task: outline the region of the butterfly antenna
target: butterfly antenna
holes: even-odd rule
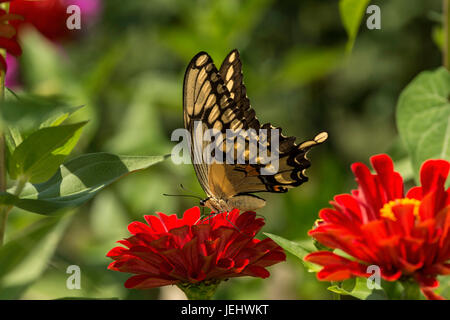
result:
[[[228,218],[228,214],[230,213],[227,213],[224,218],[225,218],[225,220],[229,222],[232,226],[233,227],[241,233],[242,233],[240,229],[230,220]],[[222,214],[220,213],[213,213],[211,214],[204,219],[206,219],[211,220],[209,219],[217,215]]]
[[[164,196],[169,196],[182,197],[186,197],[195,198],[201,200],[202,200],[202,198],[198,196],[194,195],[188,195],[184,194],[186,195],[180,194],[167,194],[163,193]]]
[[[183,186],[185,185],[181,184],[179,186],[181,190],[191,192],[189,193],[195,194],[195,192]],[[203,200],[203,198],[197,195],[190,195],[191,197],[195,197],[200,200]]]
[[[201,210],[201,216],[204,216],[205,214],[205,207],[203,206]]]
[[[226,216],[225,214],[225,218],[237,231],[238,229],[239,233],[242,233],[240,229],[230,220],[228,218],[228,214],[229,214],[228,212]]]
[[[193,193],[195,192],[191,190],[183,186],[185,185],[181,184],[178,186],[183,190]]]

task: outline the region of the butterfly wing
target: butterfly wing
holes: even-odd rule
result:
[[[204,52],[199,52],[191,61],[187,68],[185,75],[183,89],[183,102],[184,124],[191,134],[191,159],[201,159],[207,142],[203,142],[203,137],[196,134],[194,126],[196,121],[201,122],[203,132],[207,129],[214,128],[225,133],[225,129],[243,127],[242,114],[235,102],[232,98],[210,56]],[[193,161],[196,174],[201,185],[205,192],[210,196],[216,195],[209,182],[210,166],[204,161],[199,161]]]
[[[279,172],[275,175],[261,175],[261,169],[265,166],[260,164],[244,165],[227,165],[226,174],[235,184],[240,194],[256,192],[286,192],[288,188],[296,187],[308,180],[303,171],[310,166],[310,162],[306,159],[306,154],[310,148],[323,142],[327,139],[327,134],[324,132],[318,135],[312,140],[304,141],[298,145],[295,143],[296,137],[287,137],[282,134],[282,129],[273,127],[270,123],[265,124],[261,126],[246,94],[246,88],[243,82],[242,64],[240,58],[239,52],[235,49],[230,52],[224,60],[220,68],[219,72],[232,98],[235,102],[239,110],[243,112],[246,124],[245,129],[250,128],[255,129],[258,133],[259,129],[271,130],[275,129],[279,130]],[[270,151],[270,138],[267,145]]]
[[[256,130],[260,129],[260,124],[256,116],[254,109],[250,107],[250,102],[246,93],[246,88],[243,82],[242,64],[240,59],[240,55],[237,49],[233,49],[224,60],[220,68],[219,72],[226,86],[230,93],[231,98],[236,102],[238,109],[242,111],[247,124],[247,128],[252,128]]]

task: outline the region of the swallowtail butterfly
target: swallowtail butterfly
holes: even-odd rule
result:
[[[207,196],[200,204],[209,207],[212,211],[218,213],[228,211],[236,208],[242,211],[259,209],[265,205],[265,200],[253,194],[261,192],[283,193],[307,181],[304,171],[311,165],[305,155],[309,149],[324,142],[328,136],[326,132],[319,133],[314,139],[295,144],[295,137],[287,137],[281,134],[281,128],[275,128],[269,123],[261,125],[255,115],[255,111],[250,105],[243,82],[242,67],[238,50],[233,50],[227,56],[218,71],[209,55],[205,52],[201,52],[194,56],[187,68],[184,79],[183,92],[183,102],[184,124],[191,137],[191,160],[195,156],[202,155],[206,144],[194,135],[194,123],[200,122],[203,130],[215,128],[221,133],[220,139],[223,143],[225,151],[226,129],[241,130],[254,129],[257,133],[261,129],[278,129],[280,133],[278,147],[279,166],[276,174],[264,175],[260,171],[267,166],[256,157],[256,163],[217,163],[193,162],[195,171],[198,179]],[[247,138],[245,148],[245,159],[249,160],[249,143]],[[265,143],[270,147],[271,140],[268,134]],[[233,150],[240,148],[236,144]]]

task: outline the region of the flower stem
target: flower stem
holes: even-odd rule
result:
[[[444,35],[443,56],[443,64],[445,68],[450,71],[450,0],[443,0],[443,30]]]
[[[3,245],[4,237],[6,229],[6,224],[9,212],[10,212],[13,207],[12,205],[3,205],[1,206],[0,225],[0,246],[2,246]],[[15,189],[13,193],[16,196],[20,196],[21,193],[27,182],[27,180],[23,179],[18,179],[17,182]]]
[[[5,139],[4,132],[3,124],[0,124],[0,193],[5,192],[7,188],[6,177]],[[3,246],[4,237],[9,209],[7,205],[0,205],[0,246]],[[0,73],[0,113],[1,115],[5,94],[5,83],[6,71],[2,70]],[[8,12],[9,10],[9,3],[2,3],[1,8]],[[6,59],[6,50],[2,49],[0,53]]]
[[[212,298],[216,291],[220,282],[219,280],[207,280],[197,283],[181,283],[177,285],[186,295],[189,300],[209,300]]]

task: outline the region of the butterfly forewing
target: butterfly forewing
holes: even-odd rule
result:
[[[190,131],[192,140],[191,147],[191,157],[193,161],[196,174],[203,188],[208,195],[212,196],[212,189],[209,183],[210,166],[203,160],[203,152],[208,143],[203,141],[203,137],[196,134],[194,126],[196,122],[202,125],[202,133],[209,129],[216,129],[223,133],[222,142],[225,138],[226,129],[244,127],[242,114],[236,105],[222,79],[210,56],[206,52],[201,52],[193,58],[186,71],[184,82],[183,106],[184,112],[184,120],[185,128]]]

